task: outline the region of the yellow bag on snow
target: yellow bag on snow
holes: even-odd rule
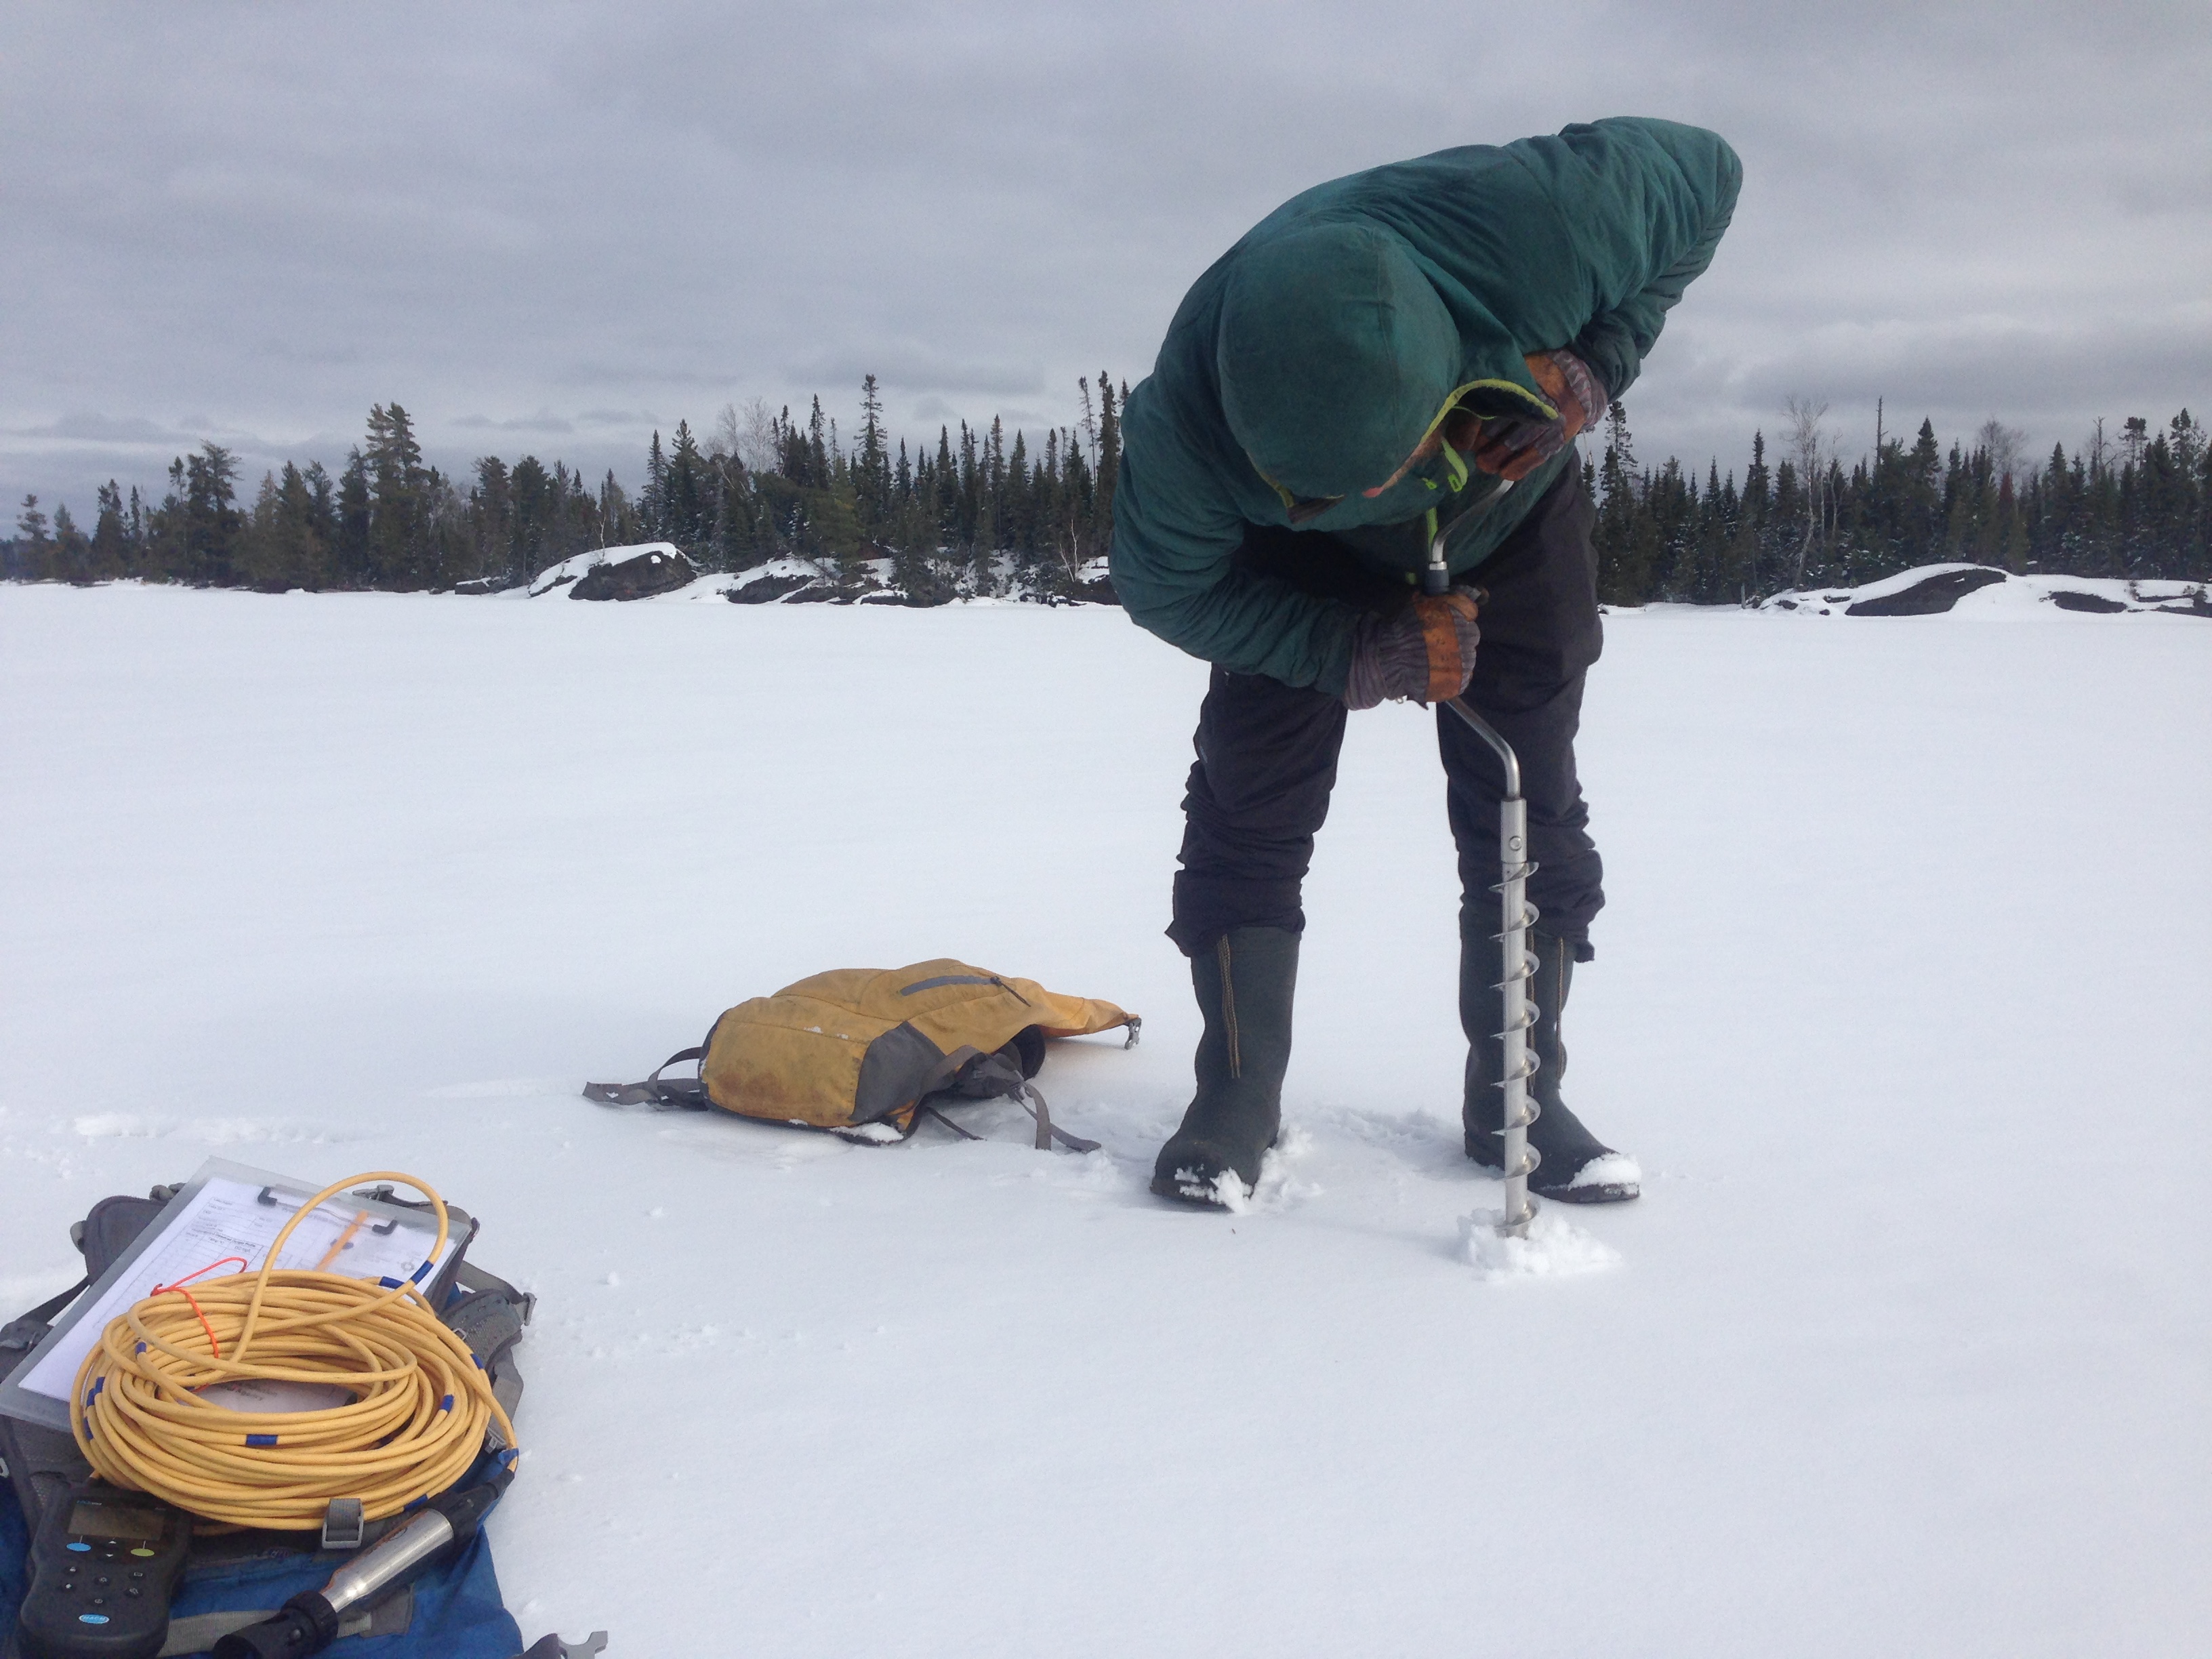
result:
[[[863,1140],[892,1140],[911,1135],[924,1114],[936,1115],[947,1098],[1022,1098],[1037,1121],[1037,1146],[1056,1140],[1080,1151],[1096,1146],[1053,1127],[1042,1097],[1030,1082],[1042,1063],[1045,1039],[1079,1036],[1125,1027],[1133,1045],[1141,1020],[1110,1002],[1056,994],[1030,980],[1000,975],[953,959],[939,958],[895,969],[844,969],[819,974],[725,1011],[700,1047],[681,1051],[641,1084],[587,1085],[586,1095],[604,1103],[717,1108],[748,1117],[826,1130]],[[661,1079],[666,1066],[696,1058],[699,1079]]]

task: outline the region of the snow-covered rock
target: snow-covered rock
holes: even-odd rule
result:
[[[570,597],[635,598],[655,596],[690,583],[698,574],[684,554],[672,543],[662,541],[599,549],[571,556],[539,572],[526,586],[527,597],[537,598],[569,588]],[[605,583],[609,586],[645,586],[643,592],[596,592],[589,587],[579,595],[573,586],[604,568],[635,567],[640,578],[681,570],[683,580],[657,586],[646,583]]]
[[[649,547],[628,557],[605,561],[587,571],[568,589],[571,599],[632,601],[676,591],[695,580],[698,571],[685,554],[665,545]]]
[[[2016,575],[1992,567],[1954,562],[1920,567],[1857,586],[1790,590],[1763,601],[1760,610],[1808,616],[1896,617],[1951,613],[1985,617],[2020,616],[2040,611],[2094,614],[2154,612],[2212,617],[2212,599],[2205,583],[2035,574]]]
[[[943,604],[1117,603],[1103,556],[1074,566],[1072,584],[1019,563],[1004,553],[981,563],[946,558],[927,562],[931,574],[919,593],[909,593],[898,580],[894,559],[887,556],[846,562],[832,558],[777,557],[733,573],[703,574],[684,561],[689,575],[662,588],[635,583],[641,591],[604,593],[586,584],[611,580],[594,574],[613,568],[669,560],[685,561],[682,551],[668,542],[657,542],[590,550],[546,568],[524,587],[507,590],[512,597],[544,597],[565,592],[580,598],[609,597],[659,602],[726,601],[747,605],[768,604],[927,607]]]
[[[861,562],[848,578],[834,562],[780,557],[727,577],[723,595],[731,602],[747,605],[823,603],[848,604],[882,598],[896,602],[899,593],[887,586],[890,563],[888,559]]]

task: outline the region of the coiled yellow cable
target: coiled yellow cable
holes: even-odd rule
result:
[[[296,1530],[320,1528],[331,1498],[359,1498],[368,1519],[386,1517],[455,1483],[475,1462],[494,1424],[507,1448],[517,1445],[512,1424],[465,1343],[440,1322],[411,1279],[395,1285],[325,1272],[273,1267],[294,1228],[327,1199],[363,1182],[395,1181],[425,1195],[438,1220],[433,1261],[447,1240],[447,1206],[428,1185],[406,1174],[377,1170],[330,1185],[302,1205],[277,1236],[260,1268],[148,1297],[112,1321],[81,1364],[70,1404],[76,1444],[103,1480],[154,1495],[196,1516],[237,1526]],[[240,1412],[206,1400],[197,1391],[211,1384],[255,1381],[337,1385],[353,1399],[326,1409],[270,1413]]]

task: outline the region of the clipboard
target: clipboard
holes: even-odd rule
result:
[[[46,1335],[0,1383],[0,1413],[68,1433],[70,1395],[80,1364],[110,1321],[152,1291],[228,1256],[243,1256],[250,1271],[259,1269],[279,1231],[325,1182],[296,1178],[210,1158],[100,1277],[59,1316]],[[435,1310],[477,1227],[465,1212],[447,1205],[449,1234],[445,1249],[431,1259],[437,1229],[434,1212],[389,1197],[389,1188],[335,1194],[295,1228],[278,1265],[286,1268],[314,1268],[390,1283],[414,1280]]]

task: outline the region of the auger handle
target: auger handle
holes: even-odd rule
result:
[[[1501,478],[1484,501],[1462,517],[1438,527],[1430,539],[1427,562],[1421,574],[1421,590],[1425,597],[1440,597],[1451,591],[1452,582],[1446,556],[1447,541],[1454,532],[1487,515],[1513,488],[1516,480]]]

